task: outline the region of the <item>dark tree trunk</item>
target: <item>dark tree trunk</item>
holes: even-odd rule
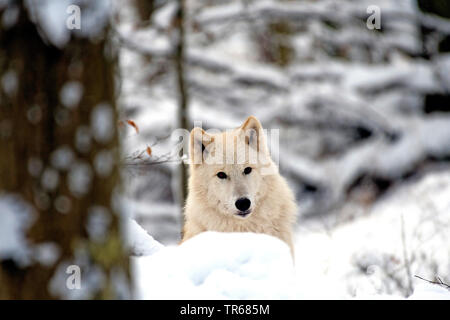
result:
[[[140,22],[147,22],[150,18],[154,8],[154,1],[152,0],[135,0],[135,4]]]
[[[185,32],[184,28],[185,12],[185,7],[184,0],[177,0],[178,7],[175,19],[175,23],[177,30],[175,49],[175,65],[178,93],[178,122],[177,124],[179,128],[189,129],[188,112],[188,91],[185,79],[185,63],[184,59],[185,45]],[[179,201],[182,208],[187,196],[187,186],[188,174],[186,165],[182,162],[180,166],[179,189]]]
[[[103,281],[87,293],[83,298],[115,298],[126,297],[126,291],[118,292],[115,281],[121,278],[127,287],[129,282],[128,260],[122,245],[119,216],[112,204],[113,192],[119,189],[119,175],[115,160],[118,155],[118,138],[116,132],[114,85],[115,54],[104,54],[111,51],[106,39],[94,41],[73,36],[64,49],[59,49],[43,41],[35,24],[30,20],[26,9],[21,5],[18,21],[8,29],[0,25],[0,78],[8,77],[11,88],[0,90],[0,194],[20,195],[38,213],[34,222],[28,230],[27,237],[31,247],[45,243],[58,247],[58,257],[52,265],[45,265],[33,260],[24,268],[11,259],[0,260],[0,299],[33,299],[64,298],[67,288],[58,287],[52,290],[50,283],[59,268],[65,264],[75,264],[81,266],[81,286],[87,285],[83,280],[95,269]],[[82,89],[79,103],[61,102],[62,88],[69,90],[70,84]],[[101,238],[89,231],[89,221],[96,215],[102,217],[106,230]],[[73,155],[72,160],[59,165],[56,150],[64,150]],[[102,134],[102,128],[95,128],[105,122],[110,131]],[[67,96],[75,95],[73,90]]]

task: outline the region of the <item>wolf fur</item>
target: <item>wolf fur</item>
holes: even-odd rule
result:
[[[278,169],[269,154],[263,129],[259,121],[251,115],[241,127],[230,131],[211,133],[207,133],[200,128],[194,128],[190,135],[190,174],[188,188],[188,195],[184,211],[185,221],[183,231],[182,242],[204,231],[233,232],[247,232],[262,233],[274,236],[285,242],[294,254],[292,229],[296,219],[297,208],[293,193],[284,178],[279,174]],[[236,201],[244,197],[249,199],[251,203],[248,214],[240,212],[236,207]],[[251,154],[258,154],[258,161],[251,161]],[[219,172],[223,172],[227,177],[221,179],[217,176]],[[251,172],[247,174],[243,173],[250,166]],[[239,161],[239,156],[244,156],[243,160]]]

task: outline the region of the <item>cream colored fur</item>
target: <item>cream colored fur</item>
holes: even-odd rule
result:
[[[268,152],[264,134],[260,123],[253,115],[245,121],[243,125],[235,130],[213,134],[208,134],[199,128],[194,128],[191,133],[190,142],[190,157],[193,162],[195,152],[202,155],[202,143],[205,149],[205,159],[202,164],[190,164],[189,192],[184,212],[185,219],[182,242],[204,231],[235,232],[249,232],[262,233],[274,236],[287,243],[293,255],[293,242],[292,229],[295,222],[297,209],[293,194],[285,180],[279,173]],[[237,199],[244,196],[251,200],[251,213],[245,217],[237,216],[237,210],[234,204]],[[249,163],[249,148],[256,150],[261,157],[257,163]],[[245,154],[245,162],[238,165],[236,157],[238,153]],[[213,158],[218,159],[223,159],[226,164],[219,164],[207,162]],[[225,154],[223,146],[231,142],[232,151]],[[228,179],[220,179],[216,176],[218,172],[225,172]],[[245,167],[251,167],[253,171],[249,174],[243,174]],[[265,169],[273,169],[273,174],[264,174]],[[252,129],[255,135],[244,134]]]

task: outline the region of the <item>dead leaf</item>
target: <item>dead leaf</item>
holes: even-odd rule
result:
[[[136,123],[132,120],[127,120],[126,122],[135,129],[137,134],[139,134],[139,128]]]

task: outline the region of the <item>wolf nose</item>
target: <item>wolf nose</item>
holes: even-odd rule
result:
[[[235,203],[236,208],[241,211],[245,211],[249,209],[251,204],[251,201],[247,198],[239,198]]]

